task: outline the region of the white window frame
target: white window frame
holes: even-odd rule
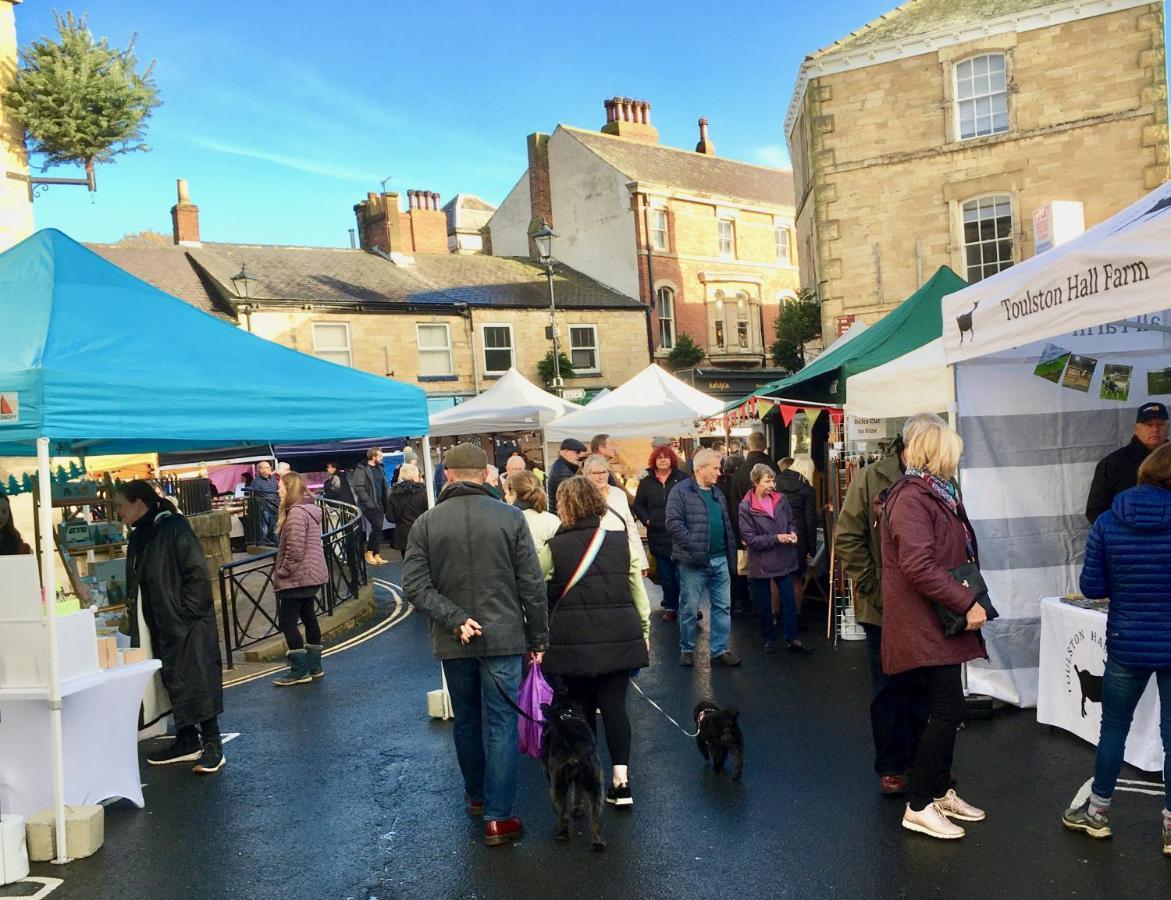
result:
[[[788,224],[780,223],[775,223],[775,230],[776,252],[777,261],[790,266],[792,262],[792,229]]]
[[[655,299],[656,314],[659,322],[659,347],[663,350],[670,350],[674,348],[676,335],[675,326],[674,306],[676,294],[675,290],[668,285],[662,285],[656,290]],[[669,300],[669,315],[664,315],[662,299],[665,292]],[[668,340],[664,340],[664,323],[667,327]]]
[[[350,324],[346,322],[312,322],[311,327],[314,356],[349,367],[353,367]],[[324,347],[319,346],[318,333],[319,327],[326,329],[343,329],[345,336],[345,347],[332,346]],[[339,354],[345,354],[345,363],[334,357]]]
[[[454,370],[450,326],[446,323],[423,323],[416,323],[416,338],[420,365],[418,376],[422,378],[438,378],[455,376]],[[446,347],[424,347],[421,341],[421,330],[442,328],[446,337]],[[423,361],[425,357],[437,356],[444,352],[447,356],[447,371],[440,373],[423,373]]]
[[[592,351],[594,356],[594,367],[581,367],[573,364],[574,375],[593,374],[601,373],[600,350],[597,325],[587,324],[569,323],[567,327],[569,358],[573,362],[575,349]],[[575,348],[573,338],[575,330],[589,330],[592,334],[593,342],[591,347]]]
[[[722,217],[717,220],[717,237],[718,255],[722,258],[736,258],[736,226],[735,219],[730,217]],[[728,250],[724,249],[725,239],[723,233],[723,226],[727,225],[730,234],[728,241]]]
[[[650,211],[651,221],[651,239],[652,249],[659,252],[666,252],[670,250],[669,222],[668,209],[660,207],[652,207]]]
[[[743,352],[749,352],[755,349],[755,337],[752,322],[752,314],[754,310],[747,294],[739,291],[734,298],[735,304],[734,311],[736,315],[735,320],[735,329],[734,348]]]
[[[1012,206],[1012,197],[1008,194],[987,194],[971,198],[959,204],[960,228],[960,241],[962,248],[965,279],[970,283],[982,280],[1015,264],[1015,217]],[[1008,226],[1007,235],[996,232],[996,221],[1004,216],[996,216],[997,207],[1008,207]],[[968,212],[975,212],[976,240],[969,240],[967,234]],[[993,223],[993,235],[987,238],[981,234],[980,224],[990,219]],[[969,249],[979,247],[980,262],[975,264],[969,262]],[[1008,258],[1002,255],[1004,242],[1008,243]],[[980,215],[990,209],[992,215],[984,216]]]
[[[498,376],[506,373],[508,369],[516,365],[516,349],[512,323],[482,323],[481,328],[481,341],[482,357],[484,365],[484,371],[486,375]],[[489,328],[502,328],[507,329],[509,336],[509,344],[508,348],[510,359],[509,365],[501,369],[490,368],[488,362],[488,351],[499,352],[506,348],[487,346],[486,333]]]
[[[1007,54],[1000,52],[990,52],[975,55],[956,62],[953,68],[954,107],[956,140],[963,141],[1006,133],[1010,130],[1008,96]],[[965,134],[965,121],[971,122],[970,133]],[[982,63],[983,72],[976,73]]]

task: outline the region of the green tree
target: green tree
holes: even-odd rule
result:
[[[553,350],[549,350],[543,359],[539,361],[537,367],[538,373],[546,387],[552,386],[554,376]],[[559,355],[559,364],[560,374],[563,379],[574,376],[572,362],[562,351]]]
[[[671,371],[677,371],[693,367],[702,362],[706,355],[705,351],[695,343],[689,334],[682,332],[677,335],[674,346],[667,358],[668,366]]]
[[[775,333],[776,339],[770,346],[770,355],[777,366],[793,372],[803,368],[806,362],[804,344],[821,335],[821,316],[820,305],[812,291],[803,288],[794,300],[783,306],[776,320]]]
[[[21,51],[21,65],[8,92],[3,95],[3,106],[24,128],[26,141],[33,152],[44,156],[44,168],[67,164],[82,164],[92,187],[95,163],[107,163],[118,154],[150,150],[143,140],[146,120],[160,101],[152,76],[153,62],[140,74],[137,70],[133,36],[125,51],[110,46],[106,37],[96,42],[84,16],[77,18],[69,11],[64,17],[54,12],[58,41],[42,37]]]

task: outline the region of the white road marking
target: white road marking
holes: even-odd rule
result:
[[[59,879],[43,877],[30,876],[14,884],[38,884],[43,886],[34,894],[30,895],[22,895],[20,900],[42,900],[63,884],[63,880]]]
[[[1116,789],[1118,791],[1150,795],[1161,797],[1165,795],[1162,783],[1122,779],[1118,779]],[[1093,779],[1091,776],[1081,787],[1075,795],[1070,808],[1077,808],[1087,801],[1090,795]],[[1131,785],[1140,785],[1151,788],[1157,788],[1157,790],[1152,790],[1128,786]]]

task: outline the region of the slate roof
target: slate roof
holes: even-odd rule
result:
[[[896,42],[900,40],[957,26],[973,24],[1055,4],[1053,0],[909,0],[853,32],[812,54],[810,58],[814,59],[836,53]]]
[[[792,170],[770,168],[621,137],[560,125],[559,129],[569,134],[632,180],[778,206],[796,206]]]
[[[222,319],[235,320],[232,304],[242,302],[231,280],[245,265],[249,279],[248,298],[261,302],[353,306],[392,310],[397,306],[452,306],[459,304],[508,308],[546,308],[549,302],[547,282],[543,268],[531,259],[474,255],[420,254],[410,258],[412,265],[398,264],[376,254],[360,250],[218,243],[205,243],[200,247],[167,246],[143,248],[104,244],[85,245],[119,267],[162,290]],[[642,310],[642,304],[572,269],[558,264],[553,277],[559,308]]]

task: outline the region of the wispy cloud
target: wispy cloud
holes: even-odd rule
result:
[[[757,161],[764,165],[782,168],[789,168],[791,164],[787,148],[778,144],[760,146],[753,152]]]
[[[337,166],[318,159],[275,153],[260,149],[229,144],[201,137],[196,137],[191,139],[196,145],[211,151],[270,163],[310,174],[356,182],[373,183],[379,181],[379,176],[371,172],[345,166]]]

